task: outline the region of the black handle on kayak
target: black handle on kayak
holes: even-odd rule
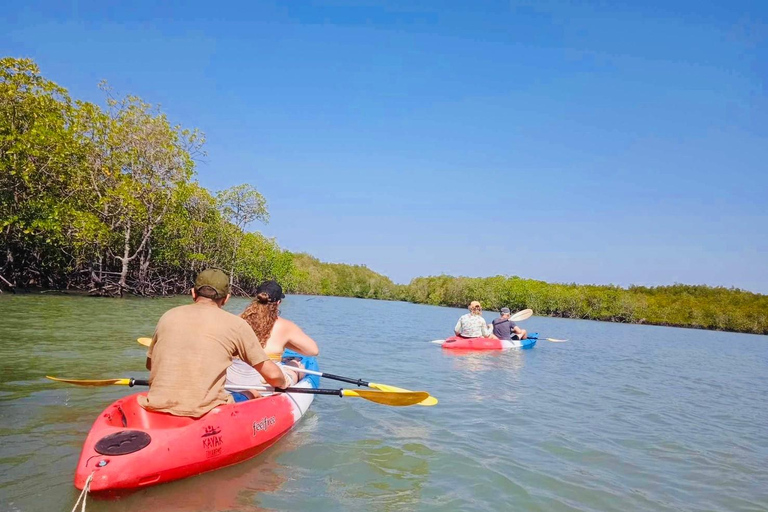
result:
[[[145,379],[135,379],[131,378],[129,382],[129,387],[140,386],[149,386],[149,381]]]

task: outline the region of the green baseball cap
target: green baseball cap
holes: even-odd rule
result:
[[[230,287],[229,276],[222,270],[214,268],[209,268],[199,273],[196,278],[194,284],[195,290],[198,291],[204,287],[209,287],[216,291],[216,299],[222,298],[230,293]]]

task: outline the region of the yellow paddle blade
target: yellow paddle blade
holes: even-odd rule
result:
[[[359,397],[376,403],[393,406],[407,406],[414,405],[428,398],[429,394],[425,392],[389,392],[369,390],[354,390],[344,389],[341,396],[350,397]]]
[[[65,379],[50,376],[45,377],[50,380],[84,386],[94,387],[116,385],[124,385],[129,386],[131,379],[116,379],[94,380]]]
[[[152,339],[152,338],[145,337],[141,337],[137,339],[137,342],[142,345],[148,347],[150,346]]]
[[[384,384],[374,383],[370,382],[368,385],[369,387],[383,391],[390,392],[412,392],[409,390]],[[417,405],[426,406],[433,406],[437,404],[438,400],[434,397],[430,395],[428,398],[418,403]]]

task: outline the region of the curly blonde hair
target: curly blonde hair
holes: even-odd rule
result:
[[[243,312],[241,316],[250,326],[257,336],[262,347],[264,347],[270,335],[272,329],[278,317],[278,302],[270,302],[267,293],[262,292],[257,295],[255,299]]]

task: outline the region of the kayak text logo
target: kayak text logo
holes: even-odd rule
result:
[[[206,452],[206,458],[214,457],[221,454],[223,443],[223,436],[219,435],[222,430],[218,427],[206,426],[204,433],[201,435],[203,448]]]
[[[258,432],[262,431],[266,431],[268,428],[276,423],[276,419],[273,415],[272,417],[266,417],[259,421],[253,423],[253,434],[254,436],[258,435]]]

